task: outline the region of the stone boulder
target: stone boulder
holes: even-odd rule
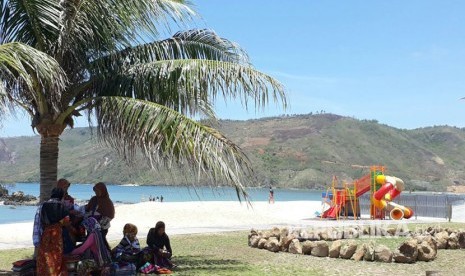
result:
[[[319,233],[319,240],[325,241],[329,240],[329,237],[328,232],[323,231]]]
[[[268,237],[274,237],[278,239],[279,239],[281,234],[281,230],[277,227],[273,227],[270,232],[270,236]]]
[[[331,246],[329,248],[329,257],[332,258],[339,258],[340,254],[340,251],[343,244],[341,240],[337,240],[337,241],[332,242]]]
[[[345,230],[344,228],[343,237],[345,239],[354,239],[359,238],[360,234],[360,230],[355,228],[346,228]]]
[[[293,239],[290,244],[288,250],[289,253],[294,254],[302,254],[302,247],[298,239]]]
[[[350,259],[354,254],[357,249],[357,243],[354,241],[349,241],[349,242],[343,245],[340,250],[340,258],[345,259]]]
[[[339,240],[344,238],[344,232],[339,230],[335,228],[328,231],[328,239],[325,240],[330,241],[334,241]]]
[[[375,246],[373,242],[370,242],[370,243],[366,245],[366,250],[364,255],[363,260],[368,261],[374,261],[375,259]]]
[[[302,248],[302,253],[306,255],[310,255],[312,250],[316,245],[315,242],[311,241],[306,241],[301,244]]]
[[[320,237],[318,232],[310,231],[312,232],[308,232],[308,239],[314,241],[320,240]]]
[[[352,255],[351,259],[355,261],[359,261],[363,260],[365,253],[367,249],[367,245],[365,244],[362,245],[357,247],[357,248],[353,255]]]
[[[312,256],[321,257],[327,257],[329,253],[329,247],[326,241],[317,241],[313,243],[315,243],[315,247],[312,248],[311,253]]]
[[[374,254],[374,260],[380,262],[391,263],[392,261],[393,254],[392,252],[387,246],[383,245],[379,245],[375,247]]]
[[[422,243],[417,245],[418,249],[418,256],[417,260],[420,261],[424,261],[426,262],[431,261],[435,259],[437,254],[437,250],[435,246],[432,246],[432,244],[427,242],[428,241],[423,241]]]
[[[416,240],[415,239],[411,239],[402,243],[399,247],[394,254],[393,258],[396,263],[414,263],[417,261],[418,255],[418,245]]]
[[[264,238],[260,238],[259,243],[258,241],[257,248],[260,249],[264,249],[267,241],[268,240]]]
[[[286,227],[284,227],[280,229],[280,235],[279,240],[280,240],[285,237],[289,236],[289,229]]]
[[[459,242],[459,238],[455,232],[454,232],[450,234],[448,239],[447,242],[447,249],[459,249],[460,247]]]
[[[392,236],[396,236],[397,230],[397,228],[391,227],[389,227],[386,231],[388,235]]]
[[[460,231],[457,233],[459,245],[461,249],[465,249],[465,233],[464,231]]]
[[[258,236],[252,236],[249,240],[249,246],[251,246],[253,248],[257,248],[258,246],[258,244],[261,238],[257,235]]]
[[[280,251],[280,248],[278,239],[275,237],[270,237],[272,238],[268,239],[265,245],[265,249],[272,252],[276,252]]]
[[[440,231],[442,232],[435,233],[435,235],[434,236],[437,242],[437,248],[440,249],[446,249],[449,236],[448,232],[446,231]]]
[[[287,252],[289,248],[289,246],[293,239],[295,238],[293,234],[289,235],[280,239],[280,250],[284,252]]]

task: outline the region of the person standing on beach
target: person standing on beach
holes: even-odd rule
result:
[[[161,202],[163,202],[163,198],[164,199],[162,195],[161,194],[160,201]]]
[[[99,181],[94,187],[95,196],[92,197],[88,203],[85,208],[86,212],[91,212],[90,216],[96,218],[101,228],[101,232],[108,250],[110,250],[110,247],[106,238],[106,236],[110,227],[110,221],[114,218],[115,214],[115,210],[114,205],[109,195],[107,188],[105,184]]]
[[[66,227],[69,223],[69,214],[62,202],[64,194],[63,190],[59,188],[54,188],[51,194],[51,198],[40,206],[36,215],[36,219],[34,223],[34,232],[33,236],[34,240],[34,245],[38,245],[38,251],[36,260],[37,266],[37,275],[46,276],[68,275],[64,258],[63,227]]]
[[[275,200],[274,199],[274,191],[271,185],[270,184],[269,191],[269,204],[274,204]]]

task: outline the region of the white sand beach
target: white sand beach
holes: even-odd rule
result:
[[[315,219],[315,211],[321,212],[321,203],[316,201],[298,201],[278,202],[271,204],[264,202],[253,202],[252,207],[236,201],[217,202],[146,202],[128,205],[120,205],[116,207],[116,216],[112,223],[108,236],[108,241],[119,240],[122,236],[122,231],[124,224],[129,222],[137,225],[139,229],[138,237],[144,240],[150,228],[160,219],[167,224],[167,231],[170,235],[248,230],[252,228],[265,229],[275,226],[304,227],[325,227],[349,225],[354,224],[383,223],[387,221],[353,220],[332,221]],[[31,222],[6,224],[0,224],[0,249],[32,247],[32,230],[33,222],[31,217]],[[418,218],[419,219],[403,220],[402,223],[440,222],[446,222],[446,219]],[[457,211],[453,210],[455,214],[462,214],[465,206],[457,206]],[[459,217],[453,221],[465,221],[465,217]]]

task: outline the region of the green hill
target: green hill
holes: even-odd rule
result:
[[[462,156],[465,152],[465,130],[453,127],[439,126],[410,130],[398,129],[380,124],[375,121],[358,120],[331,114],[320,114],[277,117],[243,121],[222,120],[219,127],[229,138],[242,147],[253,163],[260,184],[282,187],[323,188],[329,185],[333,174],[344,180],[356,179],[366,173],[369,165],[387,165],[388,173],[406,180],[408,189],[444,191],[447,186],[458,186],[465,185],[465,160]],[[144,161],[138,161],[132,166],[128,166],[114,151],[101,146],[88,128],[79,128],[66,131],[61,140],[59,167],[59,176],[68,178],[73,182],[91,183],[98,181],[113,183],[182,184],[190,181],[176,174],[170,174],[163,170],[157,171],[150,170]],[[0,182],[38,182],[38,173],[39,137],[0,138]]]

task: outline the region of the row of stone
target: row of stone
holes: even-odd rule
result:
[[[417,261],[430,261],[435,259],[437,254],[437,249],[456,249],[465,248],[465,232],[461,231],[449,231],[445,230],[432,232],[422,231],[412,233],[414,237],[402,243],[394,253],[387,247],[383,245],[376,245],[372,242],[359,245],[354,240],[344,243],[340,240],[336,240],[329,244],[325,240],[313,241],[305,241],[301,242],[296,236],[295,230],[290,233],[287,228],[280,229],[275,227],[270,231],[259,231],[251,230],[248,239],[249,246],[276,252],[282,251],[297,254],[304,254],[319,257],[341,258],[346,259],[372,261],[390,262],[394,261],[400,263],[413,263]]]

